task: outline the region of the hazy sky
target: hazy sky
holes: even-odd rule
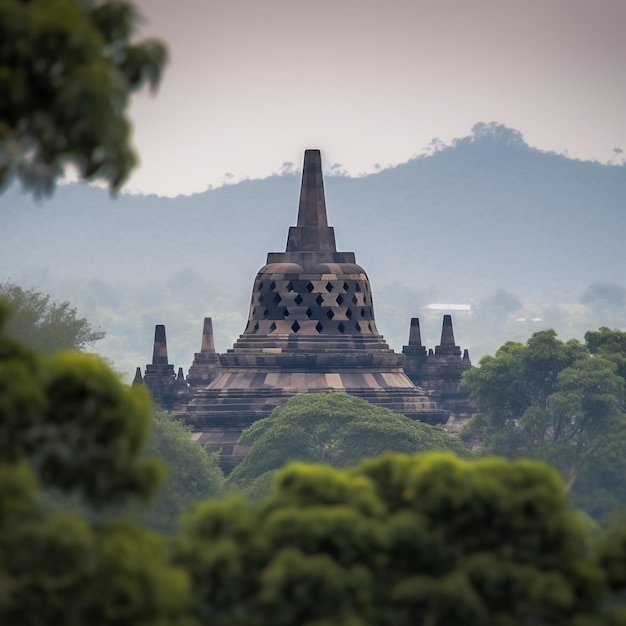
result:
[[[405,161],[419,153],[436,137],[446,141],[469,134],[474,123],[496,121],[521,131],[530,145],[580,158],[607,161],[616,147],[626,148],[626,0],[176,0],[136,0],[145,19],[142,36],[158,36],[168,44],[171,60],[157,96],[137,95],[131,108],[141,165],[128,183],[128,189],[167,195],[188,194],[221,184],[227,178],[263,177],[280,170],[283,162],[293,161],[300,168],[304,148],[321,148],[326,168],[338,162],[353,175]]]

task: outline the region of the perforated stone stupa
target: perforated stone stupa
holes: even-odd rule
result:
[[[357,265],[353,252],[337,252],[333,227],[328,226],[320,154],[316,149],[305,152],[297,225],[290,228],[285,252],[268,253],[266,265],[259,270],[254,283],[247,326],[232,348],[220,356],[222,371],[208,386],[197,390],[185,408],[177,413],[193,426],[196,439],[205,445],[222,449],[222,455],[230,456],[235,463],[243,453],[234,447],[242,429],[298,393],[340,390],[431,424],[444,423],[448,417],[421,389],[415,386],[403,371],[403,356],[392,351],[376,328],[370,283],[364,269]]]
[[[370,284],[364,269],[356,264],[354,252],[337,252],[333,227],[328,226],[320,154],[319,150],[306,150],[304,160],[297,224],[289,229],[285,252],[270,252],[254,282],[247,325],[233,347],[223,354],[215,354],[211,318],[205,318],[201,351],[196,354],[186,382],[180,373],[174,381],[174,367],[168,363],[164,327],[155,338],[153,364],[147,366],[144,380],[156,401],[192,426],[195,439],[210,449],[221,450],[222,465],[229,470],[245,456],[246,450],[236,443],[244,427],[265,416],[296,394],[340,390],[429,424],[445,424],[450,416],[464,418],[471,414],[472,407],[466,393],[459,390],[460,375],[470,366],[469,357],[454,344],[451,317],[445,316],[441,344],[428,354],[421,344],[418,319],[412,319],[409,342],[402,354],[394,353],[377,330]],[[135,382],[142,382],[139,367]]]

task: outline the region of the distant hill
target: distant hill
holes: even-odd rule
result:
[[[623,251],[626,228],[626,167],[575,160],[529,147],[519,132],[497,124],[476,124],[471,135],[401,165],[362,177],[325,176],[329,222],[334,226],[339,250],[353,250],[372,281],[379,328],[396,349],[406,340],[411,315],[434,320],[425,331],[427,341],[437,342],[440,313],[422,308],[432,302],[472,304],[474,313],[454,320],[458,343],[471,347],[476,355],[495,349],[504,331],[525,336],[541,324],[552,323],[562,333],[578,332],[580,324],[622,324],[620,297],[626,293],[626,256]],[[259,180],[248,180],[193,195],[174,198],[123,194],[114,199],[101,189],[78,184],[60,186],[52,198],[37,203],[14,187],[0,197],[0,231],[6,234],[0,252],[0,279],[38,288],[79,306],[80,312],[109,333],[101,349],[126,370],[132,359],[143,365],[150,355],[153,324],[166,323],[172,359],[186,368],[198,348],[203,315],[213,315],[219,349],[224,350],[243,329],[252,282],[268,251],[283,251],[288,227],[295,223],[299,190],[299,174],[286,173]],[[513,321],[535,319],[533,325]]]

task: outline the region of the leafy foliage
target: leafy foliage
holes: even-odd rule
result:
[[[0,298],[4,299],[11,309],[11,315],[6,324],[5,332],[11,338],[46,354],[52,354],[60,350],[82,350],[105,337],[105,332],[93,329],[85,318],[78,318],[76,308],[71,307],[69,302],[56,303],[52,301],[50,296],[32,289],[25,290],[13,283],[0,283]]]
[[[149,424],[150,406],[145,390],[125,387],[115,374],[93,356],[66,352],[49,357],[39,355],[0,335],[0,622],[33,625],[46,623],[73,624],[142,624],[146,626],[167,623],[188,624],[189,579],[184,571],[168,564],[162,539],[128,522],[94,523],[76,513],[53,513],[43,497],[42,486],[77,495],[92,506],[103,507],[152,494],[163,476],[159,462],[142,456],[143,441]],[[0,306],[0,331],[7,312]]]
[[[610,503],[614,511],[626,506],[621,480],[614,475],[618,467],[626,467],[626,458],[614,444],[626,437],[626,421],[623,415],[624,401],[624,378],[619,375],[618,365],[626,360],[626,344],[620,331],[602,330],[586,334],[587,347],[576,341],[561,342],[554,331],[544,331],[534,334],[526,344],[508,342],[492,356],[482,357],[479,368],[473,368],[464,375],[463,383],[470,391],[477,402],[478,412],[462,432],[462,438],[482,448],[484,454],[501,454],[512,458],[522,456],[543,459],[557,467],[563,474],[577,501],[595,516],[606,514]]]
[[[74,166],[82,179],[103,179],[114,189],[119,189],[137,161],[130,143],[130,123],[125,114],[131,92],[147,83],[154,88],[159,82],[166,59],[166,51],[161,43],[154,40],[132,45],[131,41],[139,16],[131,3],[105,0],[0,0],[0,91],[3,95],[0,105],[0,191],[16,175],[27,188],[37,193],[50,192],[68,164]]]
[[[222,471],[218,464],[218,454],[207,454],[204,448],[191,439],[190,427],[162,412],[153,411],[150,433],[146,443],[145,452],[148,456],[159,457],[167,468],[167,477],[161,489],[153,502],[140,509],[139,518],[150,527],[165,531],[172,531],[176,526],[179,515],[188,507],[200,500],[215,497],[222,493],[224,478]]]
[[[62,352],[50,357],[42,357],[10,340],[0,337],[0,460],[11,462],[28,461],[46,485],[79,492],[89,501],[97,505],[125,498],[131,493],[145,497],[154,492],[162,477],[161,465],[154,459],[138,458],[150,420],[150,403],[148,393],[142,388],[126,388],[116,375],[94,356],[78,353]],[[6,313],[3,309],[0,313],[0,328]]]
[[[600,613],[603,599],[603,573],[586,548],[584,529],[568,503],[560,479],[553,471],[536,462],[495,459],[467,462],[446,454],[405,455],[390,453],[347,470],[315,465],[292,464],[278,472],[270,498],[259,504],[234,500],[204,503],[188,518],[177,548],[177,561],[192,573],[197,617],[211,624],[397,624],[455,624],[462,625],[530,623],[568,623]]]
[[[438,451],[452,451],[462,454],[465,450],[457,438],[436,427],[414,421],[387,409],[373,405],[359,398],[338,392],[324,394],[301,394],[293,397],[285,405],[275,408],[267,418],[257,421],[245,430],[239,442],[250,447],[247,457],[232,472],[230,480],[235,483],[246,484],[267,472],[277,469],[292,460],[298,460],[329,463],[336,466],[347,466],[355,463],[367,456],[373,456],[389,450],[405,452]]]

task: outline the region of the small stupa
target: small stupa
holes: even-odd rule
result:
[[[192,399],[175,413],[193,427],[195,439],[210,449],[221,449],[223,466],[230,468],[246,454],[236,443],[243,428],[262,418],[296,394],[340,390],[429,424],[444,424],[450,415],[411,381],[403,370],[404,356],[393,351],[376,328],[371,287],[366,272],[356,262],[354,252],[337,252],[333,228],[328,225],[320,154],[319,150],[306,150],[304,160],[297,224],[289,229],[285,252],[269,252],[265,266],[260,269],[254,282],[247,325],[233,347],[219,356],[220,370],[216,370],[212,344],[197,354],[189,374],[190,383],[211,365],[208,385],[195,388]]]

